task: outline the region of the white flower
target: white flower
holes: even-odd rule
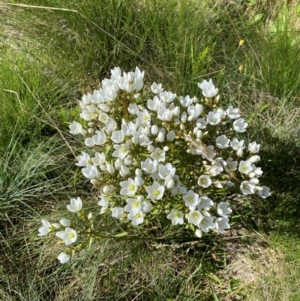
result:
[[[76,157],[78,161],[79,162],[74,164],[81,167],[85,167],[89,164],[90,160],[90,156],[86,153],[84,152],[83,151],[81,156],[78,156]]]
[[[152,208],[152,204],[149,202],[151,201],[145,200],[143,201],[142,202],[142,210],[144,213],[148,213],[151,212]],[[142,197],[141,195],[140,198],[144,199],[143,195]]]
[[[199,129],[205,129],[208,122],[205,118],[199,118],[198,120],[197,118],[196,125]]]
[[[270,196],[271,195],[270,190],[270,188],[266,186],[262,186],[262,190],[258,190],[257,192],[260,197],[262,198],[266,198]]]
[[[244,140],[239,141],[237,138],[234,138],[230,143],[230,144],[233,150],[234,149],[235,151],[239,151],[240,149],[244,149]]]
[[[212,125],[216,125],[220,123],[221,121],[221,117],[220,113],[214,112],[213,113],[212,111],[208,113],[207,118],[207,122]]]
[[[233,127],[235,131],[240,133],[245,132],[248,125],[249,124],[245,123],[243,118],[241,118],[237,119],[235,122],[234,120]]]
[[[231,119],[235,119],[240,117],[239,110],[238,108],[233,108],[233,106],[231,106],[226,110],[227,116]]]
[[[226,163],[222,158],[218,158],[214,160],[212,166],[208,168],[209,173],[213,176],[217,176],[218,175],[222,172],[223,172],[224,168],[223,167]]]
[[[194,119],[198,118],[203,111],[203,107],[202,105],[197,103],[198,104],[192,105],[189,106],[187,111],[189,115],[189,121],[196,120]]]
[[[203,175],[199,177],[198,180],[198,185],[204,188],[205,188],[209,187],[212,183],[212,181],[209,176],[205,175]]]
[[[216,146],[221,149],[228,148],[229,146],[230,139],[227,138],[226,135],[220,135],[222,136],[218,136],[216,140]]]
[[[252,153],[258,153],[260,149],[260,144],[258,144],[254,141],[255,142],[251,142],[248,147],[249,151]]]
[[[225,228],[226,229],[230,229],[229,220],[227,216],[222,216],[224,217],[220,217],[215,220],[215,226],[216,230],[220,233],[224,233]]]
[[[155,94],[161,94],[159,93],[163,92],[162,84],[157,84],[156,82],[153,82],[152,86],[151,84],[151,91]]]
[[[105,121],[105,126],[103,128],[104,131],[108,132],[112,132],[117,128],[117,124],[115,120],[110,117],[109,118],[107,121],[106,123]]]
[[[225,216],[229,215],[232,211],[229,207],[229,202],[227,201],[225,202],[220,202],[217,207],[217,213],[221,216]]]
[[[106,113],[102,112],[104,113],[100,113],[98,118],[100,122],[105,123],[108,121],[109,117]]]
[[[164,92],[160,93],[160,99],[165,103],[169,103],[174,102],[172,101],[176,98],[176,94],[173,93],[169,91],[162,91]]]
[[[189,98],[191,97],[188,95],[184,97],[180,96],[180,101],[179,99],[181,106],[185,107],[189,107],[193,102],[193,98]]]
[[[132,178],[130,178],[126,181],[124,181],[120,182],[120,185],[122,188],[120,192],[121,195],[126,195],[131,196],[135,195],[136,192],[138,188],[138,186]]]
[[[218,89],[216,88],[215,87],[213,83],[212,84],[212,79],[208,80],[210,81],[203,80],[202,83],[198,83],[199,88],[202,90],[202,93],[204,97],[211,98],[217,95],[218,93]]]
[[[133,222],[131,223],[135,226],[136,226],[143,223],[144,221],[144,213],[140,211],[135,214],[134,215],[131,211],[127,216],[127,218]]]
[[[86,138],[84,142],[86,146],[91,147],[95,146],[94,145],[94,142],[93,138],[89,137],[87,138]]]
[[[96,133],[96,135],[92,136],[93,142],[96,145],[103,145],[106,141],[106,134],[104,132],[100,131],[97,130]]]
[[[86,132],[83,128],[81,124],[75,121],[73,121],[73,122],[70,126],[69,124],[70,132],[71,134],[75,135],[80,134],[85,135],[86,133]]]
[[[202,196],[201,196],[199,200],[199,204],[197,206],[198,209],[201,210],[202,210],[202,209],[207,211],[211,209],[210,208],[215,204],[213,202],[208,196],[204,195]]]
[[[236,170],[237,168],[237,166],[238,162],[236,161],[232,161],[234,160],[230,157],[231,158],[228,158],[226,162],[225,167],[226,172],[230,173],[231,172]]]
[[[139,198],[133,199],[134,198],[130,198],[126,199],[126,201],[127,204],[124,209],[126,209],[124,210],[133,214],[131,215],[134,215],[140,211],[142,211],[142,204]]]
[[[153,99],[148,99],[147,104],[148,109],[149,109],[153,111],[158,111],[158,110],[162,105],[162,103],[160,99],[156,96],[154,96]]]
[[[171,214],[170,212],[167,216],[168,219],[170,219],[173,225],[182,224],[184,223],[184,216],[182,212],[176,209],[172,209]]]
[[[80,197],[76,197],[78,198],[71,198],[70,203],[70,205],[67,205],[67,209],[72,212],[75,213],[81,210],[82,208],[82,201]]]
[[[144,109],[141,113],[141,111],[138,112],[137,125],[139,126],[143,125],[144,126],[150,125],[151,120],[151,116],[149,112],[147,111],[149,110]]]
[[[130,146],[131,145],[126,144],[118,145],[120,144],[115,144],[113,145],[115,150],[112,154],[113,157],[116,157],[122,160],[129,154]]]
[[[40,227],[38,230],[39,233],[38,236],[44,236],[48,234],[50,232],[51,226],[50,222],[44,219],[42,220],[41,221],[43,225],[43,227]]]
[[[254,194],[255,190],[255,186],[248,181],[243,181],[240,186],[240,188],[243,194],[245,195]]]
[[[66,245],[69,245],[75,242],[76,242],[77,238],[77,232],[75,230],[68,227],[66,227],[64,231],[58,231],[56,234],[56,236],[60,238],[64,241]]]
[[[165,160],[165,153],[162,149],[158,148],[155,148],[153,152],[151,154],[151,158],[158,161],[159,162],[164,162]]]
[[[199,227],[200,227],[202,231],[207,232],[211,229],[215,228],[214,218],[211,216],[207,216],[205,214],[200,222]]]
[[[100,173],[97,168],[96,166],[88,164],[85,168],[82,169],[82,172],[85,177],[89,179],[94,179],[98,177]]]
[[[183,199],[185,203],[185,205],[189,207],[192,206],[197,206],[199,202],[199,196],[198,194],[193,192],[194,191],[190,190],[184,195],[183,194]]]
[[[248,175],[246,174],[248,174],[253,170],[252,165],[252,163],[251,162],[247,160],[248,161],[242,161],[244,160],[240,161],[239,165],[239,169],[237,169],[241,172],[240,173]]]
[[[176,170],[176,168],[171,165],[173,164],[170,163],[165,164],[167,165],[159,164],[158,174],[160,178],[165,180],[165,181],[164,185],[166,185],[170,179],[172,179],[175,174]]]
[[[154,181],[153,185],[145,187],[148,193],[148,198],[153,199],[160,200],[163,196],[165,189],[165,187],[160,185],[157,181]]]
[[[158,161],[154,160],[153,162],[150,158],[148,158],[143,162],[141,162],[141,166],[142,170],[148,174],[151,174],[157,171],[158,165]]]
[[[102,213],[106,211],[108,207],[109,203],[109,199],[107,197],[103,196],[99,196],[99,200],[100,199],[97,204],[101,207],[101,211],[100,212]]]
[[[263,173],[263,172],[260,167],[256,167],[254,170],[255,175],[258,177],[260,177]]]
[[[68,219],[61,219],[60,222],[61,225],[65,227],[69,227],[71,223],[72,222]]]
[[[96,152],[95,154],[95,158],[94,156],[91,160],[92,161],[94,166],[99,166],[103,164],[104,164],[106,157],[104,153],[100,153]]]
[[[199,225],[203,217],[201,213],[199,212],[201,211],[194,210],[192,211],[190,211],[188,217],[188,222],[197,226]]]
[[[121,143],[123,141],[125,136],[123,131],[122,130],[120,131],[113,131],[111,135],[111,140],[115,143]]]
[[[123,217],[124,209],[125,208],[119,207],[115,207],[111,209],[112,213],[112,217],[116,218],[117,219],[121,219]]]
[[[61,252],[58,256],[59,257],[57,257],[61,264],[67,263],[70,259],[70,255],[66,254],[65,252]]]

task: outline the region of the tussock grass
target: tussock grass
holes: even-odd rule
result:
[[[237,300],[238,296],[243,300],[297,300],[299,268],[297,257],[299,206],[298,202],[300,173],[299,82],[299,39],[297,33],[299,22],[299,6],[295,0],[284,6],[282,1],[251,1],[247,4],[231,1],[142,1],[112,0],[64,1],[28,0],[21,3],[25,6],[0,5],[0,95],[1,99],[0,152],[1,157],[0,174],[0,300]],[[41,219],[58,220],[64,216],[65,207],[70,197],[89,194],[90,186],[82,178],[74,166],[74,156],[82,144],[68,134],[67,125],[77,116],[76,101],[84,93],[98,87],[101,80],[116,65],[128,71],[137,66],[146,71],[148,85],[151,81],[162,82],[165,87],[179,94],[199,95],[197,81],[212,78],[220,89],[223,105],[232,104],[238,106],[248,119],[250,129],[245,140],[262,141],[262,167],[266,174],[263,180],[273,191],[272,197],[264,202],[245,203],[237,212],[233,225],[241,224],[250,231],[277,232],[264,240],[269,247],[258,247],[261,235],[237,234],[232,248],[220,242],[178,243],[167,244],[140,239],[129,242],[110,240],[96,243],[89,252],[80,254],[78,258],[67,265],[60,266],[56,259],[62,245],[50,238],[42,239],[36,236]],[[232,268],[231,262],[239,260],[259,265],[262,257],[268,273],[261,280],[257,276],[252,283],[231,273]],[[102,224],[113,229],[118,229],[114,221],[107,219]],[[276,259],[276,264],[265,259],[270,251]],[[231,257],[237,249],[241,257]],[[53,9],[38,8],[34,6],[49,6]],[[253,257],[253,253],[262,253],[261,257]],[[88,198],[92,207],[96,201]],[[285,234],[294,235],[291,241]],[[244,247],[237,247],[242,240]],[[239,45],[240,40],[246,41],[243,45]]]

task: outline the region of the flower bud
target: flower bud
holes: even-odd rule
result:
[[[115,170],[112,164],[108,163],[106,164],[107,166],[107,172],[112,173],[114,173]]]
[[[161,130],[158,134],[157,139],[158,142],[164,142],[165,138],[165,136],[163,132]]]
[[[158,126],[156,125],[152,125],[151,130],[151,134],[153,135],[157,135],[158,131]]]
[[[227,181],[225,185],[230,188],[236,185],[231,181]]]
[[[132,156],[130,155],[128,156],[124,159],[124,164],[128,166],[130,166],[132,163]]]
[[[150,128],[149,127],[145,127],[144,129],[144,133],[148,136],[150,135]]]
[[[251,178],[254,178],[256,176],[255,172],[251,172],[247,175]]]
[[[129,168],[125,165],[122,165],[121,168],[120,173],[121,171],[123,176],[128,174],[130,172]]]
[[[202,131],[200,130],[198,130],[196,135],[197,139],[203,138],[202,137]]]
[[[176,125],[180,124],[180,120],[181,119],[177,118],[174,120],[174,122]]]
[[[110,186],[109,185],[105,185],[103,188],[103,192],[105,193],[109,193],[111,190],[110,191]]]
[[[153,152],[154,150],[154,146],[153,145],[149,145],[148,144],[147,149],[149,152]]]
[[[249,182],[252,184],[257,185],[259,182],[260,181],[256,178],[252,178],[252,180],[251,178]]]
[[[135,171],[135,175],[141,177],[142,176],[142,172],[140,168],[137,168]]]
[[[120,169],[120,168],[123,163],[121,159],[119,157],[114,163],[116,169]]]
[[[100,164],[100,169],[105,172],[107,171],[107,165],[106,164],[102,164],[101,166]]]
[[[100,188],[101,186],[100,185],[101,183],[96,179],[91,179],[90,181],[92,185],[96,188]]]
[[[187,113],[185,112],[184,111],[181,115],[181,122],[184,123],[187,121]]]
[[[175,116],[179,116],[180,112],[180,108],[177,106],[176,106],[173,111],[173,113]]]
[[[251,156],[248,160],[252,163],[255,163],[259,161],[260,161],[260,156],[256,155],[253,155],[255,156]]]
[[[237,156],[239,157],[243,156],[243,148],[239,148],[237,152]]]
[[[172,189],[175,185],[175,181],[172,179],[171,179],[167,182],[167,186],[166,184],[167,189]]]
[[[131,139],[134,144],[138,144],[139,140],[137,136],[133,136],[132,139]]]
[[[168,141],[173,141],[175,139],[175,135],[176,136],[174,131],[170,131],[167,135],[166,137]]]

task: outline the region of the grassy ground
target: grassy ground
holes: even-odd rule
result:
[[[0,2],[0,106],[1,110],[0,143],[0,300],[10,301],[61,300],[286,300],[299,300],[299,241],[300,119],[300,73],[299,41],[300,7],[296,0],[287,2],[266,0],[248,1],[150,1],[104,0],[98,1],[28,0],[22,2],[22,6]],[[60,246],[49,240],[36,237],[41,218],[56,220],[64,214],[64,209],[70,197],[81,195],[93,202],[89,192],[91,187],[81,177],[74,165],[74,155],[80,151],[80,143],[68,133],[68,125],[76,114],[76,101],[84,93],[98,87],[100,81],[114,65],[130,71],[137,66],[146,71],[146,82],[162,82],[165,87],[180,94],[200,95],[196,83],[205,78],[212,78],[221,91],[222,105],[232,104],[238,106],[246,117],[250,126],[246,139],[260,141],[262,145],[262,167],[265,172],[263,181],[273,192],[269,199],[245,204],[235,212],[237,218],[232,230],[222,239],[214,242],[158,243],[141,240],[131,241],[106,241],[94,245],[92,249],[67,265],[59,265],[56,259]],[[113,220],[106,220],[105,226],[113,228],[118,226]]]

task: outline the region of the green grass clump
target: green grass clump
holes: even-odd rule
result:
[[[236,300],[238,295],[241,300],[297,300],[299,269],[299,239],[297,235],[299,220],[300,140],[299,79],[299,4],[294,0],[285,5],[280,1],[175,1],[102,0],[68,1],[27,0],[22,2],[23,7],[0,3],[0,112],[0,300],[179,300]],[[155,80],[178,94],[200,95],[196,82],[211,78],[220,90],[222,105],[237,105],[250,124],[245,139],[261,143],[262,169],[266,172],[262,181],[272,189],[272,196],[262,202],[237,204],[233,229],[223,241],[192,243],[161,243],[142,239],[130,242],[109,240],[96,243],[88,253],[82,253],[67,265],[59,265],[56,259],[62,245],[49,237],[45,239],[36,236],[42,218],[54,221],[64,217],[69,198],[85,195],[94,206],[95,201],[91,195],[89,183],[85,182],[74,165],[74,155],[79,155],[81,142],[69,135],[67,126],[77,116],[76,101],[84,93],[93,91],[115,65],[129,71],[137,66],[147,72],[146,85]],[[235,275],[233,262],[249,262],[248,274]],[[103,226],[118,229],[117,223],[109,219],[103,221]],[[263,264],[267,273],[256,267]],[[53,9],[38,8],[34,6],[49,6]],[[250,279],[252,266],[256,274]],[[268,253],[273,260],[266,260]],[[245,230],[239,231],[240,223]],[[264,244],[259,244],[263,235]]]

